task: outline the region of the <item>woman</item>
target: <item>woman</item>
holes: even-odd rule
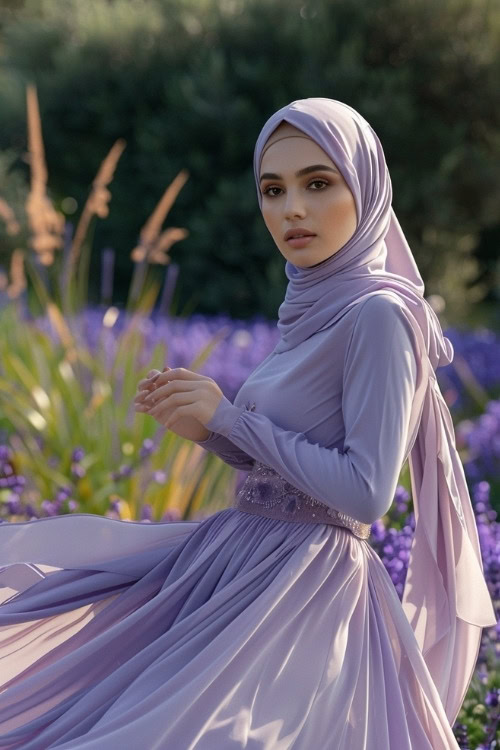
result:
[[[353,750],[458,750],[452,729],[475,667],[482,628],[497,622],[484,578],[473,511],[455,445],[452,421],[435,379],[435,369],[452,361],[453,349],[423,296],[424,285],[391,205],[391,183],[380,142],[369,124],[353,108],[332,99],[312,98],[292,102],[268,119],[257,140],[253,164],[263,219],[286,262],[287,292],[279,311],[280,343],[249,377],[231,404],[213,380],[182,368],[151,373],[140,385],[135,407],[249,473],[233,505],[199,522],[139,524],[80,514],[0,525],[0,579],[4,593],[0,613],[0,748],[95,750],[138,747],[179,750]],[[402,464],[409,458],[417,523],[402,604],[381,561],[368,542],[371,524],[390,509]]]

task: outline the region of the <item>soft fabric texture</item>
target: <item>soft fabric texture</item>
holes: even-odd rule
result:
[[[393,501],[399,475],[411,441],[410,416],[416,393],[417,368],[406,319],[399,306],[391,297],[378,295],[357,306],[334,327],[309,338],[293,349],[280,353],[275,350],[253,372],[239,391],[233,405],[227,398],[223,400],[207,426],[276,471],[295,487],[325,503],[365,523],[372,523],[386,513]],[[255,404],[255,411],[247,410],[245,404]],[[210,447],[210,438],[200,444]]]
[[[414,353],[419,366],[418,392],[425,390],[423,400],[416,398],[409,422],[419,426],[409,456],[416,525],[402,606],[410,620],[450,719],[455,720],[476,663],[482,627],[496,624],[496,616],[484,577],[476,524],[464,473],[456,448],[452,419],[436,380],[435,369],[453,361],[452,343],[444,336],[436,314],[424,298],[424,283],[392,206],[392,185],[380,140],[368,122],[353,108],[341,102],[319,97],[295,101],[279,110],[269,118],[259,134],[254,153],[254,173],[259,204],[263,205],[259,181],[262,152],[270,135],[282,121],[288,122],[313,139],[336,164],[354,195],[358,220],[356,231],[348,242],[328,259],[312,268],[299,268],[287,261],[285,266],[288,283],[285,299],[279,310],[279,329],[282,335],[276,351],[284,351],[338,321],[352,305],[357,306],[373,294],[391,292],[400,302],[414,333]]]
[[[474,671],[482,628],[497,622],[483,574],[474,515],[454,440],[453,424],[435,377],[435,368],[450,361],[454,352],[423,296],[423,283],[390,205],[390,182],[379,141],[355,110],[331,99],[305,99],[283,108],[265,124],[254,151],[257,177],[261,147],[282,118],[310,134],[338,165],[355,196],[360,222],[352,239],[334,256],[308,270],[285,264],[289,283],[279,314],[280,342],[245,382],[232,403],[224,396],[208,425],[211,435],[199,444],[235,467],[249,472],[257,460],[274,469],[295,487],[367,524],[389,510],[403,462],[409,459],[417,523],[402,606],[384,565],[367,542],[340,526],[265,518],[230,507],[201,521],[138,524],[83,513],[0,525],[0,747],[12,750],[108,750],[146,747],[150,750],[311,750],[459,750],[451,728]]]
[[[385,565],[370,546],[336,525],[275,521],[229,508],[198,522],[143,524],[81,514],[45,518],[23,524],[0,524],[0,539],[8,544],[2,559],[48,560],[47,565],[10,564],[2,575],[2,583],[20,593],[0,606],[0,748],[12,750],[173,750],[460,750]]]

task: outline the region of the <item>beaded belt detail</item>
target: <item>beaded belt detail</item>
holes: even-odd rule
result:
[[[330,507],[294,487],[273,469],[264,464],[256,461],[251,471],[246,478],[232,505],[239,510],[267,517],[288,521],[301,522],[324,523],[345,527],[360,539],[369,539],[372,525],[360,522],[346,514]]]

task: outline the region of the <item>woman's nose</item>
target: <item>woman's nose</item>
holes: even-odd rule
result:
[[[303,201],[297,194],[293,195],[289,193],[286,199],[285,208],[285,217],[288,219],[294,216],[299,216],[303,217],[305,212]]]

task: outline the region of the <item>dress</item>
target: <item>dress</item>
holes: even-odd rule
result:
[[[119,521],[90,514],[74,514],[0,526],[0,748],[79,750],[368,750],[460,750],[442,703],[388,573],[368,541],[370,525],[390,508],[401,469],[414,437],[409,424],[416,368],[408,326],[399,306],[389,296],[377,295],[348,310],[336,325],[313,335],[291,350],[270,354],[245,381],[232,404],[224,397],[209,423],[210,437],[199,443],[233,466],[249,472],[232,506],[199,521],[145,524]]]

